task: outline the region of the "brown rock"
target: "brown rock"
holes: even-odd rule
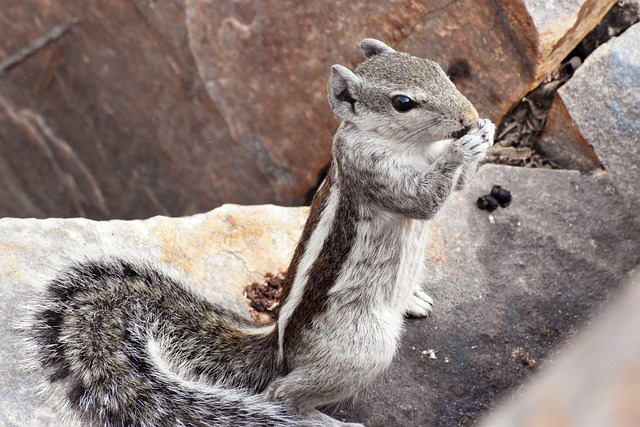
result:
[[[143,1],[101,3],[94,0],[54,3],[31,0],[17,2],[2,0],[0,4],[0,20],[3,24],[0,40],[0,58],[7,56],[62,22],[77,16],[81,21],[56,44],[47,47],[0,79],[0,182],[3,188],[0,198],[0,216],[86,216],[94,218],[120,218],[147,217],[155,214],[180,215],[203,211],[225,202],[243,203],[279,199],[267,175],[259,170],[254,155],[235,143],[217,106],[208,96],[189,50],[184,7],[181,1],[166,1],[150,4]]]
[[[584,138],[573,121],[566,108],[560,95],[556,94],[546,122],[545,129],[540,138],[536,144],[536,150],[556,166],[565,169],[572,169],[584,171],[586,172],[596,170],[601,168],[601,163],[592,147]]]
[[[0,19],[3,23],[0,56],[6,57],[55,26],[76,16],[81,22],[59,42],[49,45],[0,80],[0,182],[4,190],[0,199],[0,216],[86,216],[94,218],[145,217],[155,214],[182,215],[207,210],[224,202],[296,204],[317,182],[319,172],[329,160],[330,138],[337,123],[326,104],[325,83],[331,63],[354,65],[363,58],[356,43],[366,36],[381,38],[397,48],[438,60],[483,114],[496,120],[555,66],[615,1],[576,0],[551,2],[468,0],[445,3],[438,1],[336,1],[328,9],[309,2],[286,8],[248,1],[216,2],[199,0],[148,2],[142,0],[104,4],[95,0],[74,0],[62,3],[0,0]]]
[[[600,21],[605,14],[616,2],[612,1],[586,0],[552,1],[540,0],[523,0],[536,32],[528,34],[534,42],[537,47],[534,59],[535,79],[543,78],[557,67],[568,54]],[[528,18],[515,16],[517,22],[522,22]]]

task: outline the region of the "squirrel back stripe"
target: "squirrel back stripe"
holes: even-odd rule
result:
[[[327,198],[330,200],[332,212],[331,218],[327,215],[327,224],[329,231],[326,235],[319,251],[313,258],[313,262],[309,269],[305,271],[307,280],[303,283],[295,283],[294,286],[300,286],[305,297],[294,307],[292,315],[296,320],[295,324],[281,326],[283,322],[278,325],[282,328],[287,327],[286,334],[284,334],[284,347],[289,346],[300,339],[299,335],[302,329],[310,326],[318,315],[326,311],[327,295],[336,283],[355,241],[358,218],[358,213],[353,201],[348,197],[348,193],[342,190],[334,177],[329,175],[324,185],[328,194]],[[285,299],[283,309],[289,308],[288,303]],[[331,169],[331,175],[338,171]],[[285,360],[285,373],[288,368]],[[331,263],[326,262],[331,259]],[[280,333],[285,332],[281,329]]]
[[[318,260],[335,219],[339,196],[339,190],[333,179],[334,171],[333,166],[313,199],[309,217],[305,225],[301,239],[297,247],[291,264],[287,272],[283,288],[283,292],[277,324],[279,337],[279,360],[285,364],[284,349],[285,337],[288,333],[289,322],[297,308],[303,300],[303,296],[307,286],[311,269]],[[333,264],[328,268],[336,268]]]

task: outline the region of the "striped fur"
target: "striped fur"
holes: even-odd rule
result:
[[[118,260],[101,261],[74,266],[50,283],[28,333],[37,349],[36,357],[46,373],[50,394],[57,397],[61,424],[73,423],[91,426],[251,426],[258,425],[281,426],[306,426],[311,422],[286,413],[284,406],[264,402],[254,394],[262,390],[277,373],[275,348],[268,344],[274,328],[258,329],[243,317],[206,301],[188,291],[178,282],[151,265]],[[236,356],[239,346],[243,349],[241,357]]]
[[[435,63],[400,53],[378,41],[367,39],[362,44],[368,59],[354,71],[334,65],[328,86],[329,104],[342,121],[333,140],[331,169],[316,196],[286,277],[277,324],[261,329],[233,312],[210,303],[191,293],[177,280],[152,265],[120,260],[102,260],[74,265],[50,282],[26,332],[35,350],[39,369],[46,374],[46,392],[57,404],[62,421],[94,426],[293,426],[346,425],[319,412],[317,407],[346,399],[369,385],[390,366],[401,336],[405,312],[424,317],[431,310],[431,300],[421,289],[424,250],[427,240],[427,221],[433,218],[452,191],[469,181],[493,137],[494,127],[488,120],[479,120],[475,109],[457,90]],[[413,98],[415,107],[409,111],[395,111],[391,99],[399,94]]]

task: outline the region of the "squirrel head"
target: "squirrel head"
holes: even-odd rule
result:
[[[374,39],[365,39],[360,43],[367,59],[358,65],[353,71],[341,65],[333,65],[328,83],[328,100],[333,112],[344,121],[353,123],[363,130],[377,131],[386,135],[400,135],[415,134],[417,138],[444,139],[476,123],[479,117],[474,107],[457,89],[437,63],[396,51],[382,42]]]

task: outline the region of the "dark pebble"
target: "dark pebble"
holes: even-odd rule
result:
[[[478,197],[477,204],[478,208],[483,209],[481,210],[493,211],[498,207],[499,203],[495,198],[490,195],[485,195],[479,198]]]
[[[501,207],[506,208],[510,204],[512,200],[512,196],[510,191],[505,189],[498,185],[494,185],[489,195],[494,198],[500,205]]]

